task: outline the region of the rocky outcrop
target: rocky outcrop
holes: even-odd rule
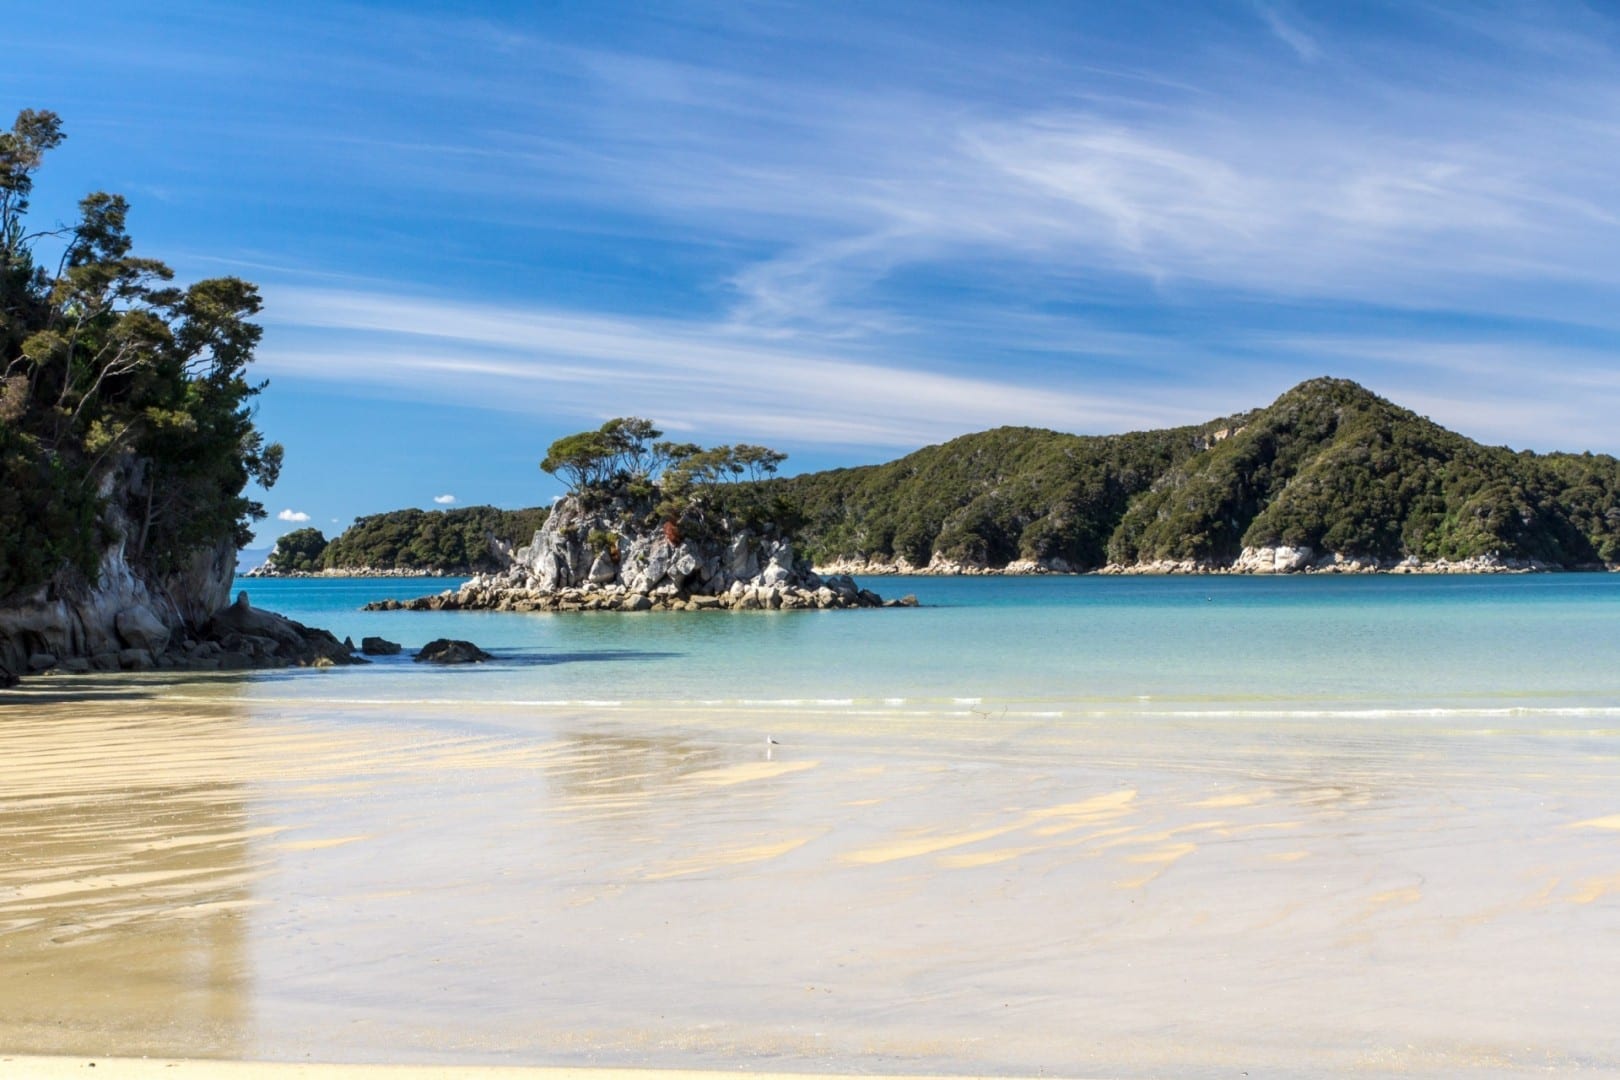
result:
[[[936,552],[928,564],[918,567],[902,557],[891,561],[880,559],[839,559],[814,567],[817,574],[879,576],[1023,576],[1079,573],[1077,569],[1063,559],[1056,557],[1038,560],[1017,560],[999,567],[954,560]]]
[[[1337,553],[1318,554],[1308,547],[1277,546],[1273,547],[1245,548],[1231,563],[1208,560],[1164,560],[1126,565],[1111,564],[1100,569],[1098,573],[1112,575],[1183,575],[1216,574],[1260,575],[1301,573],[1306,574],[1492,574],[1541,572],[1560,569],[1533,559],[1509,559],[1494,554],[1454,561],[1443,559],[1425,561],[1412,556],[1399,559],[1382,559],[1372,556]]]
[[[475,576],[456,591],[404,601],[388,600],[367,605],[367,610],[654,611],[835,609],[885,606],[883,599],[844,575],[821,576],[796,554],[789,538],[770,528],[733,526],[723,521],[705,530],[686,533],[675,523],[647,526],[649,506],[623,498],[599,497],[589,504],[577,496],[562,500],[529,544],[511,553],[511,565],[501,573]]]
[[[0,600],[0,669],[21,676],[50,672],[129,671],[232,668],[347,663],[350,655],[325,631],[314,630],[247,605],[245,596],[228,608],[236,548],[229,538],[198,552],[171,573],[157,574],[137,568],[127,555],[125,537],[134,532],[116,509],[121,501],[112,497],[117,483],[128,482],[129,472],[113,471],[101,493],[108,508],[102,524],[112,538],[104,548],[93,580],[69,567],[35,589]]]
[[[243,572],[240,576],[247,578],[410,578],[463,576],[464,571],[434,567],[424,568],[399,568],[343,567],[327,568],[317,571],[281,571],[267,562]]]
[[[375,656],[398,655],[402,650],[401,644],[376,636],[367,636],[362,638],[361,647],[362,654],[368,656]]]
[[[0,664],[19,674],[33,673],[78,660],[96,670],[140,670],[155,666],[155,658],[166,654],[186,628],[199,627],[228,601],[235,548],[228,542],[200,553],[174,574],[150,577],[137,572],[126,558],[124,542],[118,539],[104,550],[94,582],[71,570],[27,593],[10,598],[0,610]]]

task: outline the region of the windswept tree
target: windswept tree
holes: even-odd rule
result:
[[[633,416],[608,420],[598,429],[565,436],[552,443],[540,465],[541,469],[563,480],[574,494],[587,488],[604,489],[656,483],[664,471],[674,462],[701,449],[694,444],[679,444],[661,441],[663,433],[649,420]]]
[[[774,474],[786,457],[784,453],[753,444],[724,445],[706,449],[692,442],[659,441],[662,434],[649,420],[633,417],[612,419],[597,429],[565,436],[552,443],[540,468],[562,479],[576,496],[590,491],[651,499],[653,524],[660,520],[672,530],[681,519],[698,519],[712,511],[723,517],[757,518],[787,511],[776,503],[739,495],[723,496],[722,491],[744,481],[759,482]]]

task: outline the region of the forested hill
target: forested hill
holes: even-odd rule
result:
[[[1411,556],[1423,561],[1495,557],[1572,568],[1620,562],[1620,463],[1608,455],[1531,453],[1484,446],[1378,397],[1351,381],[1321,378],[1300,384],[1268,407],[1190,427],[1092,438],[1029,428],[1004,428],[962,437],[883,465],[829,471],[775,481],[804,510],[803,544],[819,564],[841,559],[926,565],[936,558],[990,568],[1025,559],[1081,569],[1162,561],[1229,564],[1246,548],[1286,546],[1388,563]]]
[[[317,572],[321,570],[429,570],[457,575],[501,569],[505,564],[491,548],[491,538],[514,547],[526,545],[544,522],[549,512],[545,507],[508,511],[489,506],[475,506],[442,511],[426,511],[412,508],[362,517],[330,543],[317,529],[300,529],[281,538],[268,563],[277,572]]]

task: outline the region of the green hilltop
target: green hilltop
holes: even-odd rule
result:
[[[797,509],[799,547],[820,565],[839,561],[926,566],[935,559],[968,567],[1000,568],[1016,561],[1077,570],[1167,562],[1227,566],[1246,548],[1287,547],[1389,565],[1411,557],[1423,562],[1488,558],[1577,570],[1620,562],[1620,462],[1608,455],[1517,452],[1468,440],[1345,379],[1319,378],[1295,386],[1269,406],[1191,426],[1110,436],[1082,436],[1035,428],[1002,427],[927,447],[892,462],[736,485],[741,496],[762,489]],[[364,518],[325,549],[320,564],[331,568],[415,566],[463,572],[487,566],[489,532],[514,545],[525,544],[542,517],[514,518],[500,526],[452,530],[449,515],[410,510]],[[441,541],[450,531],[461,536],[460,549]]]
[[[818,563],[847,558],[927,564],[935,555],[969,565],[997,567],[1015,560],[1062,561],[1076,570],[1168,560],[1229,564],[1245,548],[1286,546],[1390,562],[1411,556],[1423,561],[1493,556],[1566,568],[1592,567],[1620,560],[1620,462],[1608,455],[1533,453],[1483,446],[1343,379],[1318,378],[1294,387],[1266,408],[1189,427],[1092,438],[1036,429],[1004,428],[962,437],[883,465],[811,474],[785,480],[807,518],[802,538]]]

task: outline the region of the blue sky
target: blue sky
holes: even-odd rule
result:
[[[551,439],[619,415],[647,415],[684,440],[763,442],[789,452],[791,470],[888,460],[919,446],[1004,423],[1103,433],[1197,421],[1264,403],[1305,377],[1343,375],[1474,437],[1519,448],[1620,450],[1620,8],[1568,3],[804,3],[60,3],[10,6],[0,89],[9,105],[57,110],[70,136],[39,177],[35,217],[66,219],[85,190],[126,193],[139,250],[172,263],[184,279],[232,273],[260,283],[265,298],[260,425],[289,450],[261,543],[306,521],[333,534],[357,515],[405,506],[543,504],[560,489],[535,466]]]

